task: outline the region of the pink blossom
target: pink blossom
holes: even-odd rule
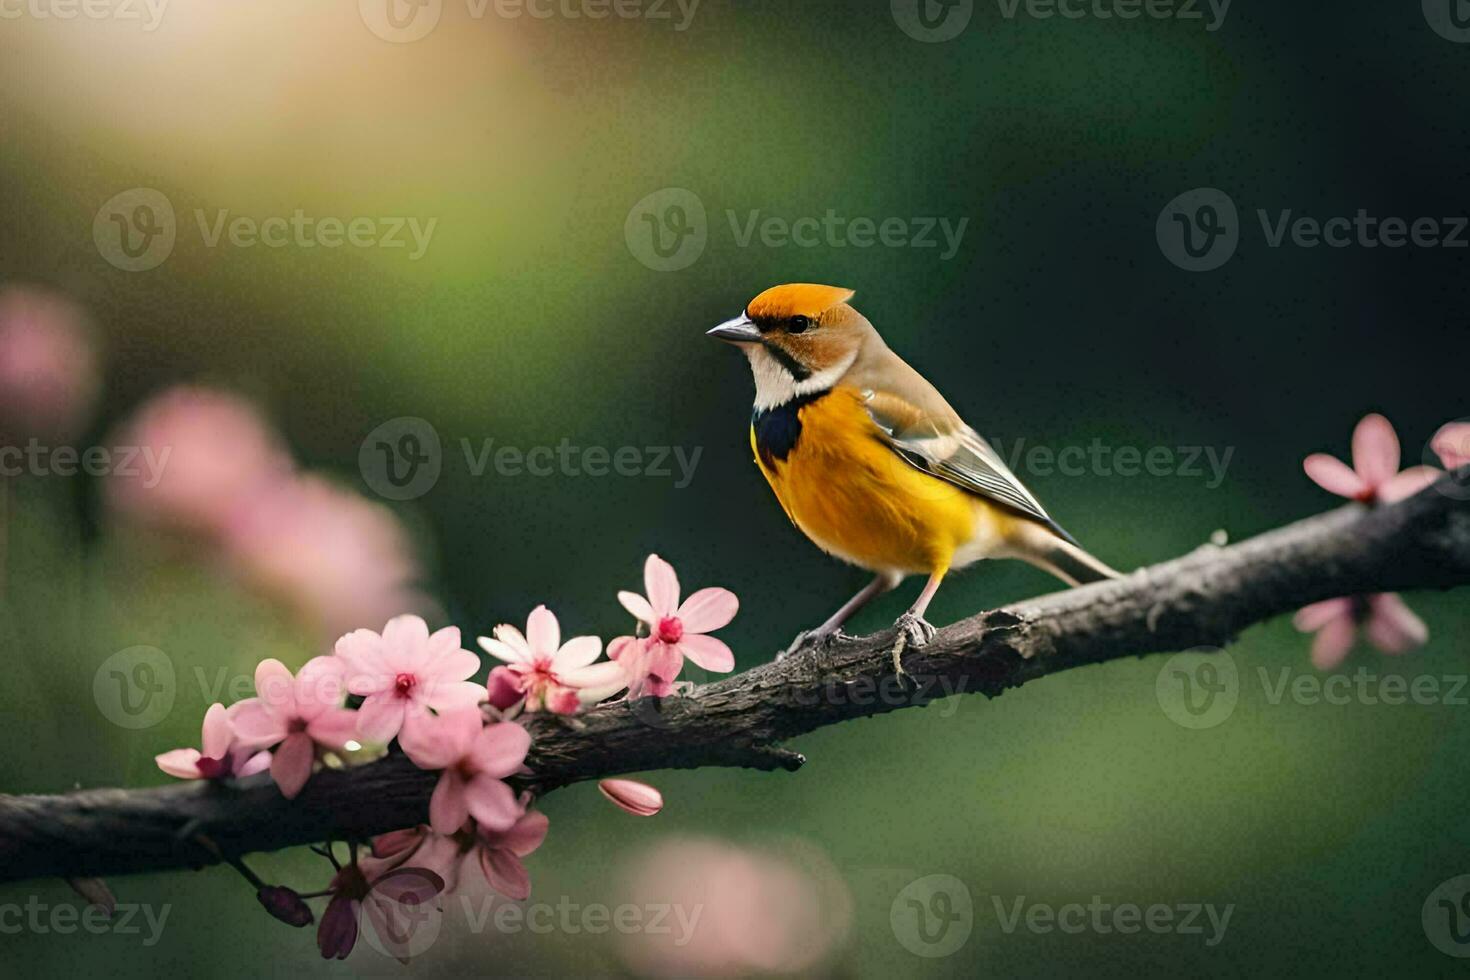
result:
[[[663,838],[653,845],[628,855],[618,893],[630,904],[703,910],[683,933],[639,930],[616,936],[618,952],[632,975],[655,977],[839,976],[843,972],[827,965],[852,927],[853,898],[841,874],[816,846],[791,838],[765,846],[741,846],[706,838]]]
[[[522,860],[541,846],[546,836],[549,822],[545,814],[527,809],[508,830],[500,831],[468,825],[449,835],[442,835],[425,825],[380,836],[372,841],[373,858],[364,860],[365,867],[390,868],[409,862],[436,872],[446,883],[446,892],[455,890],[461,882],[464,870],[472,864],[478,866],[486,881],[495,891],[513,900],[524,900],[530,893],[529,875]]]
[[[366,698],[357,712],[359,732],[366,741],[382,743],[428,725],[431,719],[430,709],[440,713],[475,707],[484,697],[485,689],[467,680],[479,669],[479,658],[460,647],[460,631],[455,627],[447,627],[430,634],[424,619],[414,615],[402,615],[389,620],[381,635],[368,629],[358,629],[338,639],[334,652],[344,663],[347,691]]]
[[[1470,462],[1470,422],[1451,422],[1441,427],[1431,439],[1431,446],[1447,469],[1456,469]]]
[[[110,474],[106,488],[108,502],[114,510],[140,522],[208,535],[220,534],[241,506],[285,480],[293,467],[286,450],[253,405],[238,396],[201,387],[175,387],[149,400],[110,441],[116,446],[138,447],[156,462],[156,469],[142,465]]]
[[[74,437],[86,425],[99,391],[98,365],[85,313],[75,304],[60,295],[28,287],[14,286],[0,290],[0,436],[15,441],[31,438],[62,440]]]
[[[272,777],[286,798],[295,798],[312,772],[318,748],[339,751],[356,736],[357,713],[341,707],[346,693],[342,661],[335,657],[316,657],[306,663],[294,679],[288,669],[276,659],[266,659],[255,670],[256,697],[239,702],[228,709],[236,735],[243,743],[258,748],[275,746],[271,764]]]
[[[272,762],[268,752],[256,752],[254,748],[237,740],[226,708],[221,703],[213,703],[206,712],[203,723],[201,740],[202,750],[191,748],[176,749],[157,755],[154,760],[162,771],[178,778],[187,779],[222,779],[248,776],[266,770]]]
[[[661,793],[654,787],[637,781],[625,779],[605,779],[598,782],[598,787],[604,796],[621,809],[638,816],[651,816],[658,813],[662,808],[664,803]]]
[[[245,580],[289,603],[326,638],[382,623],[399,614],[429,612],[431,603],[416,586],[422,572],[409,537],[390,509],[318,477],[307,476],[277,483],[234,510],[223,528],[225,551]]]
[[[524,808],[504,779],[520,770],[531,744],[530,734],[522,726],[507,722],[484,725],[481,711],[474,707],[442,714],[431,724],[406,728],[399,742],[410,759],[421,768],[443,770],[430,800],[430,825],[439,834],[451,834],[462,828],[471,815],[483,827],[497,831],[509,830],[521,816]]]
[[[725,643],[705,634],[729,624],[738,610],[738,601],[734,593],[722,588],[705,588],[696,592],[681,604],[679,582],[672,566],[656,555],[650,555],[645,564],[646,597],[626,590],[618,593],[620,603],[650,630],[647,640],[641,643],[618,643],[616,652],[609,645],[609,656],[618,660],[628,679],[631,697],[646,693],[664,693],[680,672],[685,656],[703,669],[718,673],[730,672],[734,666],[733,654]]]
[[[421,868],[396,868],[376,877],[370,876],[355,862],[338,869],[329,886],[331,897],[318,927],[317,942],[323,959],[345,959],[355,946],[360,930],[361,913],[366,909],[378,940],[389,953],[406,962],[413,931],[419,920],[411,912],[430,901],[444,890],[444,882],[438,874]]]
[[[522,701],[525,696],[521,689],[521,676],[505,666],[496,666],[490,672],[487,684],[487,698],[490,705],[500,711],[505,711]]]
[[[1408,497],[1431,484],[1439,475],[1439,471],[1429,466],[1414,466],[1399,473],[1400,444],[1392,425],[1382,415],[1368,414],[1357,424],[1352,437],[1352,468],[1333,456],[1322,453],[1311,454],[1304,461],[1304,470],[1311,479],[1329,492],[1364,503],[1391,503]]]
[[[623,673],[618,665],[611,662],[593,663],[603,650],[601,640],[593,636],[574,637],[563,644],[558,620],[543,604],[530,612],[525,635],[509,624],[498,625],[494,631],[494,638],[480,636],[478,643],[484,651],[505,662],[514,679],[508,678],[526,698],[527,711],[546,710],[561,714],[574,714],[585,700],[597,701],[623,687]]]
[[[1314,603],[1300,610],[1294,618],[1294,624],[1301,632],[1315,632],[1311,655],[1313,664],[1320,670],[1331,670],[1341,664],[1351,650],[1360,627],[1370,643],[1385,654],[1397,655],[1423,645],[1428,639],[1428,628],[1397,594],[1387,593],[1365,596],[1336,598]]]

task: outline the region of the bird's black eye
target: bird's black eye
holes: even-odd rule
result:
[[[790,318],[788,326],[788,333],[797,334],[804,332],[811,324],[810,319],[804,315],[796,315]]]

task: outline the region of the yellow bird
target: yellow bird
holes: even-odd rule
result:
[[[935,633],[924,615],[946,573],[988,557],[1022,558],[1073,585],[1117,577],[1118,573],[1086,552],[1048,514],[991,447],[924,378],[886,345],[872,324],[849,304],[852,289],[804,283],[775,286],[757,295],[738,316],[709,330],[707,335],[740,347],[749,359],[756,386],[750,438],[755,459],[789,518],[810,540],[831,555],[875,573],[876,578],[821,625],[798,636],[786,652],[831,641],[851,614],[913,573],[929,576],[915,603],[896,621],[895,667],[905,646],[923,646]]]

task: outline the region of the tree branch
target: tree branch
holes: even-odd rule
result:
[[[893,630],[764,665],[681,696],[602,705],[569,723],[553,718],[533,718],[532,774],[520,783],[539,794],[579,781],[653,769],[723,766],[795,770],[805,761],[780,743],[826,725],[922,704],[953,693],[997,694],[1031,680],[1086,664],[1205,645],[1224,646],[1243,628],[1325,597],[1409,589],[1446,588],[1470,581],[1470,466],[1408,500],[1370,510],[1353,504],[1228,547],[1205,546],[1181,558],[1139,570],[1124,578],[1045,596],[976,615],[942,629],[926,647],[905,652],[906,683],[892,673]],[[148,789],[100,789],[53,796],[0,796],[0,881],[45,876],[95,876],[201,866],[218,861],[219,855],[193,842],[203,834],[226,856],[322,841],[367,836],[423,822],[436,776],[395,755],[367,766],[316,774],[295,801],[284,800],[265,774],[231,785],[183,783]]]

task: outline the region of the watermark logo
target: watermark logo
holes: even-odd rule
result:
[[[1191,272],[1209,271],[1220,267],[1232,257],[1239,243],[1240,231],[1237,209],[1231,198],[1221,190],[1209,186],[1186,191],[1169,202],[1160,213],[1156,222],[1156,239],[1162,252],[1174,265]]]
[[[1145,18],[1152,20],[1204,21],[1207,7],[1211,19],[1205,23],[1205,31],[1212,33],[1222,27],[1232,0],[1106,0],[997,0],[1002,16],[1011,21],[1021,12],[1031,19],[1044,20],[1059,18],[1073,21],[1090,18],[1102,21],[1121,20],[1127,21]]]
[[[905,949],[919,957],[938,958],[951,955],[961,949],[969,939],[974,925],[974,905],[969,889],[959,878],[945,874],[934,874],[912,881],[896,895],[890,907],[890,923],[894,936]]]
[[[25,933],[40,935],[72,935],[80,932],[92,935],[111,935],[139,937],[142,947],[153,947],[158,944],[172,909],[172,904],[157,905],[134,903],[117,903],[111,913],[100,905],[90,904],[82,908],[68,904],[49,904],[32,894],[24,904],[9,902],[0,904],[0,935],[14,935]]]
[[[1227,720],[1234,711],[1240,695],[1240,682],[1237,668],[1230,654],[1216,648],[1200,647],[1174,655],[1163,666],[1156,677],[1155,694],[1158,702],[1165,715],[1181,727],[1197,730],[1213,728]]]
[[[161,649],[140,645],[118,651],[103,661],[94,674],[93,695],[98,708],[109,721],[125,729],[141,729],[153,726],[164,720],[172,710],[176,694],[175,668],[171,660]]]
[[[1433,890],[1426,899],[1421,910],[1421,921],[1426,936],[1434,947],[1446,955],[1457,958],[1470,958],[1470,875],[1460,875],[1444,881]]]
[[[443,0],[359,0],[359,13],[364,23],[372,33],[381,39],[393,43],[408,43],[422,39],[436,28],[442,16]]]
[[[437,431],[427,420],[415,417],[397,417],[377,426],[362,442],[359,452],[359,467],[364,480],[371,489],[386,499],[400,501],[418,498],[429,491],[438,481],[442,467],[442,449]]]
[[[446,884],[439,876],[426,870],[411,867],[397,869],[376,880],[363,900],[362,932],[368,943],[378,952],[405,963],[427,951],[439,937],[444,915],[438,896]]]
[[[684,188],[668,187],[654,192],[639,200],[628,213],[624,228],[625,241],[630,252],[638,261],[650,269],[663,272],[676,271],[689,267],[702,256],[708,241],[708,221],[703,203],[696,193]]]
[[[1443,38],[1458,43],[1470,43],[1470,0],[1422,0],[1423,14],[1430,27]]]
[[[891,11],[894,21],[903,32],[915,40],[926,43],[940,43],[953,39],[965,30],[973,16],[974,0],[891,0]]]
[[[160,265],[170,256],[175,244],[177,228],[173,206],[164,194],[152,188],[136,187],[124,191],[110,198],[95,214],[93,226],[93,238],[100,255],[115,268],[130,272],[147,271]]]

